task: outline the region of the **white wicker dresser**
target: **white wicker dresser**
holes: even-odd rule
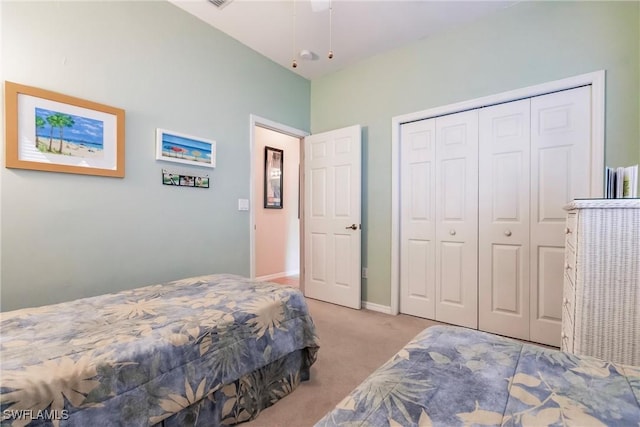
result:
[[[640,365],[640,199],[586,199],[574,201],[564,208],[568,211],[566,233],[566,254],[562,322],[562,350],[581,355],[588,355],[623,364]]]

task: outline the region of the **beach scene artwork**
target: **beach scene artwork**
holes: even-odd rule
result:
[[[102,158],[104,154],[104,121],[35,107],[35,126],[36,132],[35,145],[37,150],[44,153],[86,158]]]
[[[184,162],[189,162],[200,163],[203,165],[210,166],[215,163],[212,161],[213,151],[214,147],[212,143],[202,141],[179,135],[163,132],[161,139],[163,160],[180,160]]]

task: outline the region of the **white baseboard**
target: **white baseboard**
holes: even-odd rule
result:
[[[361,304],[362,304],[362,308],[391,315],[391,307],[378,304],[366,301],[362,301]]]
[[[292,270],[290,271],[282,272],[256,277],[256,280],[265,281],[267,281],[284,277],[290,276],[299,275],[299,270]]]

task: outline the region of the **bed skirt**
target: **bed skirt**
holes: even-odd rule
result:
[[[229,384],[210,391],[206,397],[157,424],[153,427],[170,427],[203,426],[211,427],[231,425],[255,419],[262,411],[293,391],[299,385],[300,381],[308,381],[310,367],[316,360],[317,348],[306,348],[292,353]]]

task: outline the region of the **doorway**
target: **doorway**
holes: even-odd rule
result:
[[[264,179],[265,169],[266,149],[257,140],[263,135],[275,136],[279,134],[294,138],[288,147],[298,146],[298,172],[283,172],[298,179],[298,190],[288,202],[284,196],[282,213],[285,206],[293,207],[299,227],[299,253],[298,257],[299,287],[305,296],[358,309],[361,305],[361,284],[360,280],[361,256],[360,224],[361,220],[361,127],[357,125],[316,134],[309,138],[307,133],[251,114],[250,127],[250,157],[251,161],[250,186],[250,277],[273,280],[291,273],[283,266],[279,272],[262,275],[257,275],[257,263],[259,244],[265,246],[267,251],[276,252],[275,241],[259,242],[257,217],[264,213]],[[281,194],[286,195],[290,184],[285,184],[283,179]],[[281,150],[286,163],[288,149]],[[278,164],[280,156],[271,157],[272,165],[275,158]],[[271,153],[281,149],[271,146]],[[267,192],[268,196],[279,192]],[[269,229],[272,223],[267,221]]]
[[[250,263],[251,277],[262,280],[281,281],[285,278],[300,277],[303,252],[301,241],[303,226],[300,201],[300,168],[303,137],[308,133],[253,115],[250,121],[251,184],[250,191],[251,198],[250,241]],[[282,151],[282,175],[281,202],[275,203],[269,198],[269,203],[265,203],[265,191],[269,192],[269,188],[265,186],[265,147]],[[304,281],[298,280],[302,290]]]

